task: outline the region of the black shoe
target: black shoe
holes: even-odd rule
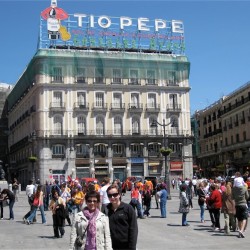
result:
[[[182,224],[182,226],[190,226],[188,223],[186,224]]]
[[[244,234],[243,233],[239,231],[239,236],[237,237],[241,238],[245,238]]]

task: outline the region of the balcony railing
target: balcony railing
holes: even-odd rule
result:
[[[146,78],[145,81],[147,86],[148,85],[156,85],[157,81],[157,79]]]
[[[124,111],[125,109],[125,103],[111,103],[110,106],[110,110],[113,111]]]
[[[152,112],[159,112],[160,110],[160,104],[146,104],[145,109],[147,110],[145,111]]]
[[[123,79],[120,77],[116,77],[114,78],[113,78],[111,83],[114,84],[123,84]]]
[[[81,152],[83,153],[76,152],[76,158],[89,158],[90,156],[90,154],[89,153]]]
[[[53,111],[65,111],[65,103],[63,102],[51,102],[50,105],[50,110]]]
[[[92,110],[95,111],[101,111],[106,112],[107,110],[107,103],[98,104],[94,103],[92,106]]]
[[[95,77],[94,80],[94,84],[106,84],[106,78],[102,77]]]
[[[105,136],[110,137],[136,136],[145,137],[145,136],[152,137],[163,137],[163,133],[162,129],[158,129],[154,131],[152,131],[152,129],[134,131],[136,130],[120,130],[120,134],[116,132],[115,134],[113,130],[105,130],[101,129],[93,130],[81,130],[67,130],[55,129],[53,130],[38,130],[36,131],[36,135],[37,137],[46,139],[47,138],[70,138],[75,137],[84,136],[85,138],[89,136],[92,137],[101,137]],[[184,130],[171,129],[167,129],[166,132],[166,136],[169,137],[183,137],[187,135],[188,131]]]
[[[129,111],[132,112],[142,112],[143,108],[143,104],[141,103],[129,103],[128,106]]]
[[[82,76],[79,76],[75,78],[75,83],[84,84],[88,83],[87,82],[87,81],[86,77]]]
[[[130,78],[129,81],[129,85],[141,85],[141,79],[137,78]]]
[[[167,107],[167,111],[174,112],[180,112],[181,110],[181,104],[168,104]]]
[[[88,111],[89,109],[89,103],[77,102],[75,102],[74,105],[74,107],[73,107],[75,111]]]

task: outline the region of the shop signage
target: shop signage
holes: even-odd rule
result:
[[[183,168],[183,162],[171,162],[170,165],[170,169],[173,170],[182,170]]]
[[[130,158],[130,162],[136,164],[144,163],[144,158],[137,157],[139,158],[135,157],[131,157],[133,158]]]

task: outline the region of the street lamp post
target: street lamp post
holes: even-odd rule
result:
[[[36,139],[36,134],[37,133],[33,132],[31,137],[32,149],[32,154],[29,158],[30,163],[31,161],[32,167],[32,179],[34,183],[35,181],[36,177],[35,164],[36,160],[37,162],[37,156],[36,158],[34,147],[34,143]]]
[[[171,200],[170,189],[170,181],[168,160],[169,154],[164,154],[164,158],[165,174],[165,182],[167,186],[168,195],[168,199]],[[162,127],[163,127],[163,141],[164,147],[166,150],[168,144],[166,134],[166,126],[167,126],[173,123],[171,122],[167,124],[165,123],[165,119],[163,119],[163,123],[162,124],[158,122],[155,120],[152,121],[151,127],[157,127],[158,125]]]

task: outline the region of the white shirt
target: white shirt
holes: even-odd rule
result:
[[[26,194],[29,198],[35,191],[35,186],[32,184],[28,185],[26,187]]]
[[[110,203],[109,199],[107,195],[107,190],[109,186],[109,183],[108,185],[104,185],[100,190],[100,196],[103,198],[101,198],[102,200],[102,204],[109,204]]]
[[[195,179],[193,179],[192,182],[193,185],[197,185],[197,180]]]

